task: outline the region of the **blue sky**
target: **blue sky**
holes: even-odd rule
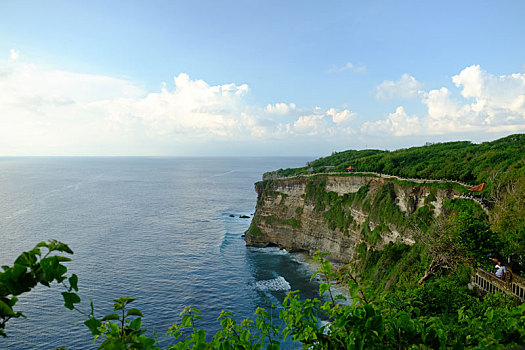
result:
[[[0,155],[169,155],[182,156],[297,155],[320,156],[339,150],[370,148],[393,149],[449,140],[485,141],[525,130],[525,20],[525,1],[508,1],[180,1],[4,1],[0,1]]]

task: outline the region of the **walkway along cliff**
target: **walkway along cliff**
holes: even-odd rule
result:
[[[255,184],[255,189],[258,195],[255,215],[245,237],[247,245],[256,247],[275,246],[291,251],[304,251],[312,254],[318,249],[329,253],[334,261],[349,263],[354,259],[357,245],[364,243],[369,248],[379,249],[388,242],[413,244],[415,236],[423,225],[430,225],[431,221],[441,213],[444,200],[460,197],[460,184],[417,183],[398,179],[375,176],[353,175],[313,175],[262,181]]]

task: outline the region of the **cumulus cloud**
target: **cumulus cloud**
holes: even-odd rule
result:
[[[384,118],[374,121],[361,121],[357,113],[347,108],[320,107],[302,108],[291,102],[270,103],[264,107],[250,103],[248,84],[231,83],[212,85],[182,73],[176,75],[171,83],[163,84],[158,91],[146,91],[132,81],[106,76],[45,69],[34,64],[24,63],[11,57],[0,64],[0,148],[2,155],[114,154],[121,155],[164,154],[185,154],[180,150],[187,145],[207,144],[207,151],[217,155],[215,144],[233,143],[242,152],[249,143],[255,149],[274,144],[293,146],[297,151],[321,142],[342,147],[351,147],[349,140],[367,140],[374,135],[380,144],[391,136],[407,138],[423,135],[441,135],[460,132],[485,133],[495,131],[516,132],[525,131],[525,74],[514,74],[498,76],[485,72],[478,66],[467,67],[452,78],[453,88],[443,87],[426,91],[421,90],[421,84],[410,75],[403,75],[399,81],[383,85],[381,89],[384,96],[400,97],[417,96],[422,105],[426,107],[426,113],[417,115],[401,104]],[[387,92],[396,86],[401,88],[400,92]]]
[[[326,110],[320,107],[315,107],[311,114],[301,114],[294,122],[285,124],[280,124],[278,128],[280,134],[293,135],[306,135],[310,136],[321,135],[335,137],[342,137],[355,134],[356,130],[358,129],[356,120],[354,118],[356,114],[346,108],[340,111],[333,108]]]
[[[412,76],[405,73],[401,77],[398,81],[391,81],[387,80],[382,82],[376,89],[376,98],[381,100],[385,100],[392,99],[398,97],[407,99],[417,97],[419,92],[423,85]]]
[[[483,71],[479,65],[475,65],[464,68],[459,74],[452,77],[452,81],[459,90],[459,96],[454,97],[453,92],[445,87],[428,91],[417,90],[417,95],[427,108],[427,115],[415,116],[408,117],[403,107],[399,107],[385,119],[374,122],[366,122],[361,129],[365,134],[373,134],[375,129],[391,133],[396,136],[417,135],[439,135],[464,132],[472,133],[487,132],[519,132],[525,131],[525,74],[520,73],[498,76]],[[412,77],[408,76],[398,82],[405,81],[406,85],[393,82],[384,85],[381,91],[382,97],[386,96],[385,92],[396,85],[413,88],[402,89],[406,97],[416,93],[416,86],[419,90],[419,84],[412,84]],[[393,96],[393,92],[388,96]]]
[[[185,138],[230,137],[240,134],[249,136],[254,128],[259,136],[262,131],[256,127],[254,119],[248,113],[248,107],[243,99],[249,89],[246,84],[228,84],[211,86],[202,80],[193,80],[186,74],[182,73],[174,78],[174,87],[171,91],[166,87],[162,88],[160,92],[148,93],[144,98],[123,98],[98,102],[96,106],[106,111],[109,120],[133,120],[138,121],[152,137],[159,136]]]
[[[350,62],[349,62],[344,65],[340,67],[336,66],[332,66],[329,70],[329,72],[334,73],[339,73],[349,71],[349,72],[358,73],[366,73],[367,69],[366,66],[362,65],[357,65]]]
[[[36,65],[10,60],[0,66],[0,148],[4,154],[156,154],[176,145],[204,142],[226,142],[234,140],[240,144],[257,140],[288,140],[299,135],[331,135],[348,133],[355,114],[347,109],[328,108],[300,109],[293,103],[274,103],[263,108],[247,103],[248,85],[234,83],[211,85],[202,80],[196,80],[183,73],[176,75],[171,84],[164,83],[159,91],[147,92],[131,81],[104,76],[43,69]]]
[[[327,115],[331,116],[334,123],[339,124],[346,122],[350,120],[354,117],[356,116],[356,114],[346,109],[340,112],[337,112],[333,107],[326,112]]]
[[[525,129],[525,74],[518,73],[514,74],[497,76],[483,71],[478,64],[464,68],[459,74],[452,77],[452,81],[460,90],[465,102],[453,101],[448,95],[438,98],[437,94],[432,99],[429,92],[429,98],[422,100],[429,107],[429,117],[436,122],[442,122],[452,124],[452,120],[456,128],[472,130],[502,130],[519,131]]]
[[[290,113],[296,109],[296,105],[293,103],[288,104],[284,103],[277,103],[273,105],[272,104],[268,104],[265,109],[266,113],[274,114],[285,115]]]
[[[448,116],[453,118],[457,118],[459,114],[459,103],[451,99],[450,92],[447,88],[444,87],[438,90],[433,90],[426,92],[422,94],[422,102],[427,105],[428,109],[428,116],[429,118],[438,120]]]
[[[293,129],[295,132],[308,134],[313,135],[317,134],[320,130],[324,119],[324,115],[309,115],[305,116],[301,116],[298,120],[293,123]]]
[[[498,123],[504,122],[501,118],[505,119],[508,117],[517,118],[525,116],[525,74],[518,73],[509,75],[497,76],[482,71],[479,65],[474,65],[466,68],[457,75],[452,78],[457,87],[462,87],[462,94],[465,98],[475,100],[469,105],[473,112],[486,115],[485,124]]]
[[[394,135],[395,136],[406,136],[420,133],[422,129],[420,121],[417,116],[409,116],[401,105],[399,106],[394,113],[390,113],[386,119],[373,122],[364,122],[361,128],[361,131],[366,134],[370,134],[380,136]]]

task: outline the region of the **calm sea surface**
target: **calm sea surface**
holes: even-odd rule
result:
[[[270,302],[279,304],[289,290],[301,289],[305,297],[317,296],[317,281],[310,282],[312,270],[305,262],[306,258],[273,248],[263,249],[247,248],[241,236],[251,222],[238,216],[254,214],[256,200],[253,183],[260,180],[264,172],[281,168],[302,166],[310,159],[304,158],[0,158],[0,265],[10,265],[22,251],[32,249],[36,243],[52,238],[65,242],[74,250],[73,261],[68,263],[69,272],[78,274],[82,309],[89,311],[89,300],[93,299],[96,314],[100,316],[112,311],[111,300],[125,295],[139,299],[134,304],[144,312],[143,327],[158,334],[161,345],[166,346],[174,342],[164,334],[171,324],[180,320],[179,313],[186,305],[193,305],[202,311],[205,320],[197,325],[213,335],[219,328],[216,319],[222,309],[233,312],[238,319],[252,318],[256,308]],[[82,323],[85,319],[82,315],[63,306],[61,285],[50,288],[42,286],[20,297],[16,310],[23,312],[28,318],[9,321],[6,330],[9,337],[0,341],[0,349],[51,349],[62,346],[72,349],[93,349],[97,347],[87,328]],[[294,348],[297,344],[288,344],[283,347]]]

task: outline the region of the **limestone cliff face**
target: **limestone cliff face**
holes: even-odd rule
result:
[[[457,195],[456,191],[429,185],[416,184],[404,184],[398,181],[378,177],[358,176],[314,176],[264,181],[257,183],[255,187],[258,197],[256,211],[250,227],[245,236],[247,245],[260,247],[275,245],[290,251],[305,251],[311,254],[317,250],[329,252],[333,261],[350,262],[354,257],[357,244],[362,243],[377,249],[389,242],[404,242],[412,245],[416,222],[427,221],[440,214],[443,200]]]

